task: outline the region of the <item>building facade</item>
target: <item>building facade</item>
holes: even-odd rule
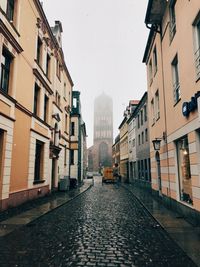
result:
[[[86,128],[85,123],[84,123],[82,118],[81,109],[80,92],[78,91],[73,91],[72,94],[72,101],[71,122],[71,131],[70,162],[70,179],[72,180],[76,180],[79,185],[81,185],[85,176],[86,168],[86,154],[85,156],[86,149],[85,151],[86,143]]]
[[[115,142],[112,147],[113,148],[112,153],[113,160],[112,162],[112,166],[115,166],[113,165],[118,164],[119,167],[120,165],[120,136],[119,133],[115,139]]]
[[[150,154],[150,148],[149,133],[148,112],[148,97],[147,92],[145,92],[137,106],[133,114],[133,116],[135,119],[135,125],[136,129],[135,134],[136,141],[135,145],[136,157],[136,163],[132,164],[134,165],[133,173],[136,173],[137,175],[135,182],[145,186],[150,187],[151,179],[151,175]]]
[[[128,182],[129,180],[129,174],[128,157],[128,131],[127,116],[125,116],[122,122],[119,127],[120,137],[120,169],[121,181],[124,182]]]
[[[95,99],[94,108],[94,126],[93,149],[93,171],[98,171],[103,167],[112,166],[112,156],[113,134],[113,106],[112,99],[104,93]]]
[[[54,188],[57,188],[60,177],[69,176],[69,150],[70,138],[69,133],[70,117],[71,95],[73,84],[72,80],[65,64],[62,48],[62,24],[57,20],[54,27],[50,27],[47,20],[39,0],[25,1],[26,0],[14,1],[4,0],[0,2],[0,59],[1,63],[0,68],[0,208],[5,209],[11,206],[15,206],[23,202],[46,194]]]
[[[122,182],[130,182],[130,179],[132,179],[132,177],[130,177],[129,158],[130,154],[130,145],[129,147],[130,136],[132,136],[132,133],[129,132],[129,126],[128,122],[133,113],[137,106],[139,101],[137,100],[131,100],[130,99],[129,104],[124,112],[124,117],[119,127],[119,133],[120,131],[119,137],[120,135],[120,142],[119,140],[120,145],[119,149],[120,153],[120,173],[122,178]]]
[[[198,0],[190,1],[168,1],[161,0],[157,1],[149,1],[145,21],[146,25],[151,29],[147,43],[143,61],[147,66],[150,139],[155,142],[160,143],[160,149],[155,150],[151,143],[152,186],[153,191],[158,193],[164,201],[168,203],[191,220],[200,221],[200,144],[199,94],[200,78],[200,66],[199,62],[200,54],[200,3]]]

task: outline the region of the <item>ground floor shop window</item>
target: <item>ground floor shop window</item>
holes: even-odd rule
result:
[[[189,148],[188,141],[188,137],[186,136],[177,141],[177,148],[178,164],[179,180],[180,194],[180,198],[181,200],[190,204],[193,204],[192,195],[191,175],[190,166]]]

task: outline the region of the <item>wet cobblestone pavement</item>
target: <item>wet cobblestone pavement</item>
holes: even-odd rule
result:
[[[26,266],[41,267],[50,266],[54,267],[65,266],[96,266],[117,267],[134,266],[143,267],[147,266],[152,267],[168,266],[173,267],[191,267],[196,266],[160,226],[149,214],[131,193],[121,187],[117,188],[115,185],[109,184],[101,185],[101,182],[96,181],[94,187],[67,204],[34,221],[30,224],[15,231],[0,239],[1,254],[0,261],[0,266],[10,266]]]

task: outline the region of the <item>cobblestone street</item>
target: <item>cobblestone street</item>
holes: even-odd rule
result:
[[[5,236],[0,238],[1,253],[0,264],[1,267],[6,266],[31,266],[35,267],[44,266],[103,266],[112,267],[116,266],[123,267],[127,266],[150,267],[168,266],[173,267],[179,266],[184,267],[189,267],[196,266],[160,226],[149,214],[132,194],[124,188],[109,184],[102,185],[100,177],[95,179],[94,186],[89,190],[72,201],[25,226]]]

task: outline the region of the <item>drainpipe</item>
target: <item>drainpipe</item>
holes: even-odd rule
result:
[[[164,108],[165,125],[165,139],[164,139],[167,150],[167,158],[168,174],[168,184],[169,192],[166,192],[170,195],[168,195],[170,199],[170,203],[171,201],[171,191],[170,186],[169,169],[169,157],[168,148],[167,133],[168,133],[167,126],[167,122],[166,107],[166,103],[165,88],[164,75],[164,71],[163,56],[162,39],[162,33],[160,33],[161,50],[161,55],[162,71],[162,75],[163,91]]]

